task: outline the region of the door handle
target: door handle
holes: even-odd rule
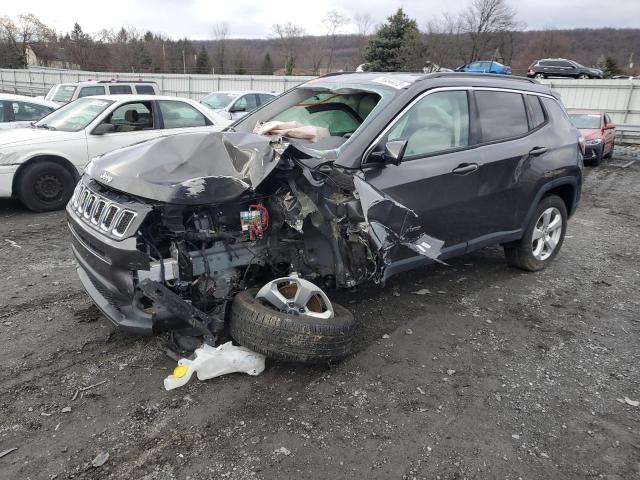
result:
[[[533,156],[537,156],[545,153],[549,150],[548,149],[547,147],[535,147],[529,151],[529,155]]]
[[[478,169],[479,168],[478,164],[472,163],[471,164],[467,163],[465,163],[461,164],[452,170],[452,173],[460,175],[465,175],[470,173]]]

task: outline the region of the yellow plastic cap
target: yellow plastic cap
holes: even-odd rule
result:
[[[188,372],[189,368],[188,366],[184,365],[178,365],[174,370],[172,374],[174,377],[179,378],[183,377]]]

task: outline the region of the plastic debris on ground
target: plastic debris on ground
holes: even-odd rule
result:
[[[178,365],[171,374],[164,381],[165,390],[171,390],[186,385],[195,371],[198,380],[205,380],[230,373],[241,372],[255,376],[263,372],[265,367],[265,356],[254,352],[244,347],[234,345],[230,341],[218,347],[212,347],[206,344],[195,350],[193,360],[183,358],[178,361]]]

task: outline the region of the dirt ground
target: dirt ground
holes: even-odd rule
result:
[[[383,288],[373,286],[331,295],[353,311],[359,322],[358,352],[338,365],[309,367],[268,361],[266,371],[258,377],[236,374],[203,382],[194,379],[185,387],[166,393],[161,383],[176,364],[163,353],[159,338],[133,338],[116,331],[91,304],[76,276],[63,213],[31,214],[14,201],[0,201],[0,329],[2,341],[0,383],[0,451],[18,448],[0,459],[1,479],[332,479],[531,479],[640,478],[640,408],[623,402],[640,400],[640,161],[624,169],[628,159],[617,158],[597,168],[587,168],[582,203],[569,225],[565,246],[551,268],[531,275],[506,266],[501,249],[491,248],[451,261],[449,266],[432,267],[399,276]],[[93,459],[110,455],[101,467],[92,466]],[[79,394],[76,390],[101,383]]]

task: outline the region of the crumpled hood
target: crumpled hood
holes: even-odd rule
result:
[[[106,154],[93,160],[87,167],[86,174],[98,182],[120,191],[148,199],[177,204],[214,204],[228,202],[238,198],[245,192],[258,186],[276,166],[279,158],[270,143],[269,138],[252,134],[229,132],[195,132],[165,136],[135,144]]]

